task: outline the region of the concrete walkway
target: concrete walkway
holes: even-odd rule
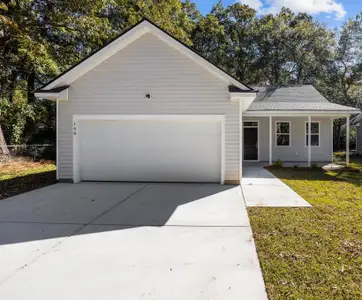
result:
[[[0,299],[15,300],[21,299],[34,300],[122,299],[193,300],[237,300],[244,299],[267,300],[264,283],[240,186],[222,186],[215,184],[150,184],[128,183],[81,183],[77,184],[58,184],[0,201]]]
[[[241,186],[246,205],[249,207],[257,206],[272,207],[310,207],[311,205],[294,191],[271,173],[258,164],[244,164],[243,171],[243,178]]]

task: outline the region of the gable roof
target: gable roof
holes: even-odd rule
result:
[[[230,85],[234,86],[239,89],[239,92],[256,92],[250,87],[242,83],[232,75],[228,74],[220,68],[212,63],[208,60],[195,52],[189,47],[175,38],[148,19],[144,18],[142,20],[121,34],[101,48],[91,54],[46,84],[36,91],[37,93],[42,91],[47,92],[59,87],[69,86],[73,82],[98,65],[142,36],[147,33],[152,33],[172,47],[176,49],[189,58],[204,68]]]
[[[353,112],[358,113],[359,109],[329,102],[313,85],[286,85],[282,86],[267,86],[259,87],[259,92],[253,102],[248,109],[248,111],[319,111],[342,112]]]

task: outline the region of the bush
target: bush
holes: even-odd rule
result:
[[[283,167],[283,163],[279,158],[278,160],[274,162],[273,166],[276,167]]]
[[[9,147],[10,151],[12,157],[26,157],[32,160],[33,161],[46,160],[50,160],[55,161],[56,159],[56,146],[51,144],[45,144],[43,145],[21,145],[13,147]]]
[[[21,144],[23,141],[23,134],[26,123],[28,119],[34,119],[34,113],[33,106],[29,104],[22,100],[11,102],[6,99],[0,99],[0,121],[3,127],[4,134],[8,141],[12,144]]]

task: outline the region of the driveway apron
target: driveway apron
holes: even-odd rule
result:
[[[58,184],[0,201],[0,299],[32,299],[36,300],[65,299],[168,299],[226,299],[266,299],[266,293],[243,197],[239,186],[222,186],[215,184],[109,183],[82,183],[78,184]]]

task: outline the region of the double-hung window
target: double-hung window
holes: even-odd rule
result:
[[[319,146],[320,144],[320,123],[318,122],[311,122],[311,146]],[[308,132],[309,127],[308,126],[308,122],[306,122],[305,131],[306,129],[305,140],[305,144],[306,146],[310,145],[308,143],[309,140],[308,138],[309,130]]]
[[[291,126],[290,122],[286,121],[277,121],[276,124],[276,146],[290,146],[291,144]]]

